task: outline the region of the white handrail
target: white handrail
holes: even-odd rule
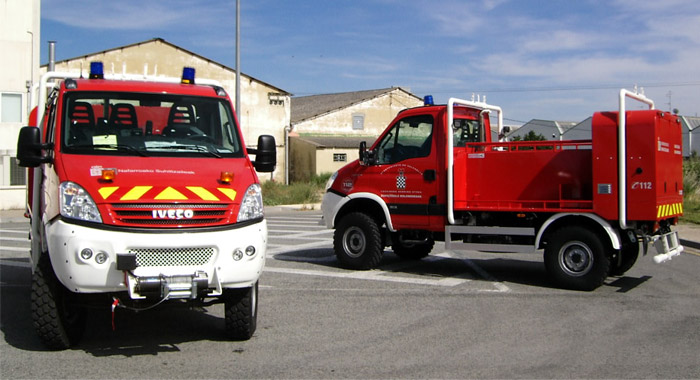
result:
[[[454,213],[454,191],[453,186],[454,178],[453,167],[454,163],[453,140],[452,125],[453,127],[454,112],[453,107],[456,105],[461,105],[483,110],[496,111],[498,114],[498,132],[500,136],[503,125],[502,109],[498,106],[490,105],[484,102],[477,102],[454,98],[449,98],[447,108],[447,150],[448,154],[447,161],[447,215],[449,224],[455,224]],[[490,130],[483,132],[490,133]]]
[[[629,97],[649,105],[649,109],[654,109],[654,101],[648,98],[644,95],[637,92],[632,92],[625,89],[621,89],[619,95],[618,133],[618,216],[620,227],[623,231],[628,228],[626,217],[626,128],[626,97]]]

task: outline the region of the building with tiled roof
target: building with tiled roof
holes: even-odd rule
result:
[[[422,99],[412,94],[406,89],[398,87],[380,89],[295,97],[291,98],[291,126],[288,149],[290,168],[288,179],[291,181],[308,179],[312,176],[335,171],[349,162],[357,159],[359,142],[366,141],[370,146],[393,119],[401,110],[422,105]]]

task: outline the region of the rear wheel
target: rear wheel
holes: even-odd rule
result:
[[[383,246],[380,231],[376,221],[368,215],[360,212],[354,212],[343,217],[338,224],[334,233],[334,250],[338,259],[344,267],[352,269],[368,269],[375,268],[381,260],[383,252]]]
[[[250,339],[256,330],[257,324],[258,282],[251,287],[247,288],[224,289],[225,325],[225,329],[228,336],[234,340],[246,340]]]
[[[544,253],[544,260],[547,271],[560,286],[571,289],[588,291],[593,290],[602,285],[610,270],[610,261],[604,244],[595,233],[588,229],[576,226],[562,228],[555,232]]]
[[[52,349],[62,350],[67,349],[76,344],[81,338],[85,329],[86,319],[86,311],[84,307],[76,305],[75,295],[63,286],[56,276],[51,266],[50,260],[47,256],[43,256],[33,274],[31,292],[31,313],[34,327],[43,344]]]
[[[611,261],[610,276],[620,276],[626,273],[637,261],[639,254],[639,242],[636,241],[633,243],[622,245],[622,249],[616,252]]]
[[[392,244],[392,249],[395,254],[401,258],[405,259],[414,260],[419,260],[429,255],[432,250],[434,246],[434,239],[427,239],[427,241],[419,243],[411,243],[401,242],[398,236],[395,235]]]

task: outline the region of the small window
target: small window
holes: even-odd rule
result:
[[[353,114],[352,116],[353,122],[352,129],[355,130],[363,130],[364,128],[364,114]]]
[[[333,156],[333,161],[336,162],[347,162],[347,154],[345,153],[334,153]]]
[[[16,158],[11,156],[10,161],[10,186],[17,186],[26,185],[26,168],[19,166]]]
[[[22,94],[17,94],[4,93],[0,95],[0,122],[21,122],[22,106]]]

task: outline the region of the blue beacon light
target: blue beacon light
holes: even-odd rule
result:
[[[102,62],[91,62],[90,65],[90,71],[89,78],[92,79],[104,79],[103,64]]]
[[[424,98],[424,106],[430,106],[434,105],[433,95],[426,95]]]
[[[183,84],[194,84],[195,74],[195,69],[191,67],[184,67],[181,82]]]

